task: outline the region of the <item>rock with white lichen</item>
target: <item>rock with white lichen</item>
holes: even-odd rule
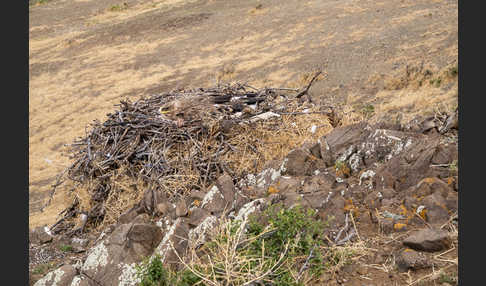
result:
[[[135,268],[136,264],[152,253],[162,239],[162,232],[157,226],[150,224],[134,223],[119,225],[108,238],[104,239],[95,246],[89,250],[88,255],[81,269],[83,273],[90,277],[94,281],[103,285],[136,285]]]
[[[64,265],[57,269],[48,273],[42,278],[35,283],[34,286],[67,286],[71,285],[71,282],[77,273],[76,269],[70,265]]]

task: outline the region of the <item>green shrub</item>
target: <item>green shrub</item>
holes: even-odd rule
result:
[[[174,272],[169,270],[165,268],[159,255],[157,255],[152,258],[148,257],[141,263],[136,267],[137,272],[137,276],[140,280],[140,286],[188,286],[193,285],[202,280],[190,271],[191,270],[185,269],[182,271]]]

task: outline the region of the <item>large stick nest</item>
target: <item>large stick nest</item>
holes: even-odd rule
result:
[[[264,161],[278,156],[282,152],[288,152],[282,144],[292,144],[296,140],[318,134],[301,131],[294,121],[285,118],[298,114],[309,114],[309,110],[300,113],[305,106],[299,90],[266,88],[256,89],[247,85],[235,84],[206,89],[180,90],[139,99],[135,102],[121,101],[116,111],[109,114],[106,122],[94,121],[85,136],[76,140],[67,149],[74,163],[66,170],[68,180],[75,182],[75,204],[65,216],[71,217],[80,212],[87,212],[89,221],[114,223],[121,212],[129,208],[148,188],[161,191],[172,199],[184,197],[194,190],[205,190],[223,173],[229,173],[235,181],[250,172],[257,171]],[[306,128],[312,123],[322,123],[328,112],[315,111],[316,115],[300,127]],[[265,144],[269,137],[278,135],[272,146]]]

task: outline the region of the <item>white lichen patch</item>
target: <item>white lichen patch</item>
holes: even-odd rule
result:
[[[256,184],[258,188],[262,188],[264,187],[266,182],[265,178],[267,173],[269,170],[267,169],[263,171],[257,175],[257,182]]]
[[[407,138],[406,144],[405,142],[404,148],[408,148],[412,143],[412,139],[410,137],[408,140]]]
[[[315,174],[316,176],[320,174],[320,171],[319,170],[315,170],[314,172],[314,176]]]
[[[188,235],[191,246],[196,246],[202,244],[206,242],[206,236],[209,231],[210,230],[215,227],[215,226],[218,221],[218,219],[214,216],[208,216],[195,228],[190,230]]]
[[[284,159],[281,165],[279,171],[281,172],[279,173],[283,173],[286,172],[287,168],[286,167],[287,161],[288,163],[288,158],[284,158]]]
[[[207,204],[213,200],[214,196],[215,195],[219,195],[222,199],[223,197],[223,196],[219,190],[217,186],[214,185],[206,195],[205,195],[201,204],[201,208],[202,208]]]
[[[372,178],[377,174],[372,170],[368,170],[368,171],[363,172],[360,177],[359,180],[359,185],[362,185],[362,180]]]
[[[384,131],[383,129],[383,135],[390,139],[398,141],[401,141],[402,139],[398,137],[391,135],[387,134],[385,129]]]
[[[157,247],[154,252],[154,256],[156,254],[158,254],[161,258],[163,262],[167,253],[170,248],[169,241],[174,234],[175,232],[176,227],[180,224],[181,220],[179,217],[169,229],[168,231],[165,235],[161,242]]]
[[[100,266],[102,267],[107,265],[108,261],[108,250],[105,245],[103,241],[94,247],[90,250],[87,258],[82,268],[83,271],[85,271],[98,268]]]
[[[44,230],[48,235],[52,236],[52,234],[48,226],[46,226],[45,225]]]
[[[271,178],[272,182],[273,182],[281,176],[280,170],[269,169],[271,170]]]
[[[356,149],[355,145],[351,145],[337,160],[338,161],[344,162],[354,153]]]
[[[263,198],[260,198],[246,204],[240,209],[235,219],[236,220],[238,220],[242,221],[247,220],[249,215],[257,210],[257,208],[259,205],[263,205],[265,201]]]
[[[79,275],[78,275],[74,277],[70,285],[71,286],[79,286],[81,282],[83,279],[83,277]]]
[[[248,174],[247,177],[247,184],[250,186],[252,186],[256,184],[256,179],[255,175],[251,174]]]
[[[353,172],[357,172],[359,169],[360,164],[361,160],[361,155],[360,157],[359,153],[354,153],[349,159],[349,163],[350,167]]]
[[[323,204],[327,204],[329,201],[333,193],[332,191],[330,192],[329,192],[326,198],[323,202]]]
[[[76,237],[73,237],[71,241],[72,241],[72,243],[82,244],[86,242],[88,240],[79,238]]]
[[[421,206],[418,206],[416,210],[416,214],[419,214],[420,216],[420,214],[425,208],[425,206],[423,205],[419,205]]]
[[[121,263],[117,265],[121,270],[121,274],[119,277],[119,281],[118,285],[121,286],[133,286],[137,285],[141,282],[141,278],[137,277],[136,263],[128,264]]]

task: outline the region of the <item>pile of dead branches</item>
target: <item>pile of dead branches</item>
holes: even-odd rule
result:
[[[242,125],[251,126],[264,122],[271,128],[278,130],[279,126],[273,120],[283,115],[296,114],[304,114],[289,106],[298,106],[297,100],[301,102],[310,85],[301,90],[282,88],[268,88],[258,89],[242,84],[235,84],[206,89],[186,90],[178,90],[139,99],[133,103],[126,99],[117,105],[118,109],[112,113],[108,114],[106,122],[94,121],[85,135],[67,147],[73,163],[65,172],[67,178],[78,185],[73,189],[79,193],[81,189],[85,189],[89,202],[82,211],[89,214],[88,218],[102,221],[108,210],[114,207],[115,201],[121,201],[122,192],[140,194],[148,188],[162,191],[170,198],[180,198],[195,190],[205,190],[223,173],[229,173],[236,181],[249,171],[237,166],[239,159],[250,152],[259,153],[259,138],[241,139]],[[114,212],[118,214],[130,203],[125,200],[124,205]],[[132,200],[139,199],[140,195],[135,195]]]

